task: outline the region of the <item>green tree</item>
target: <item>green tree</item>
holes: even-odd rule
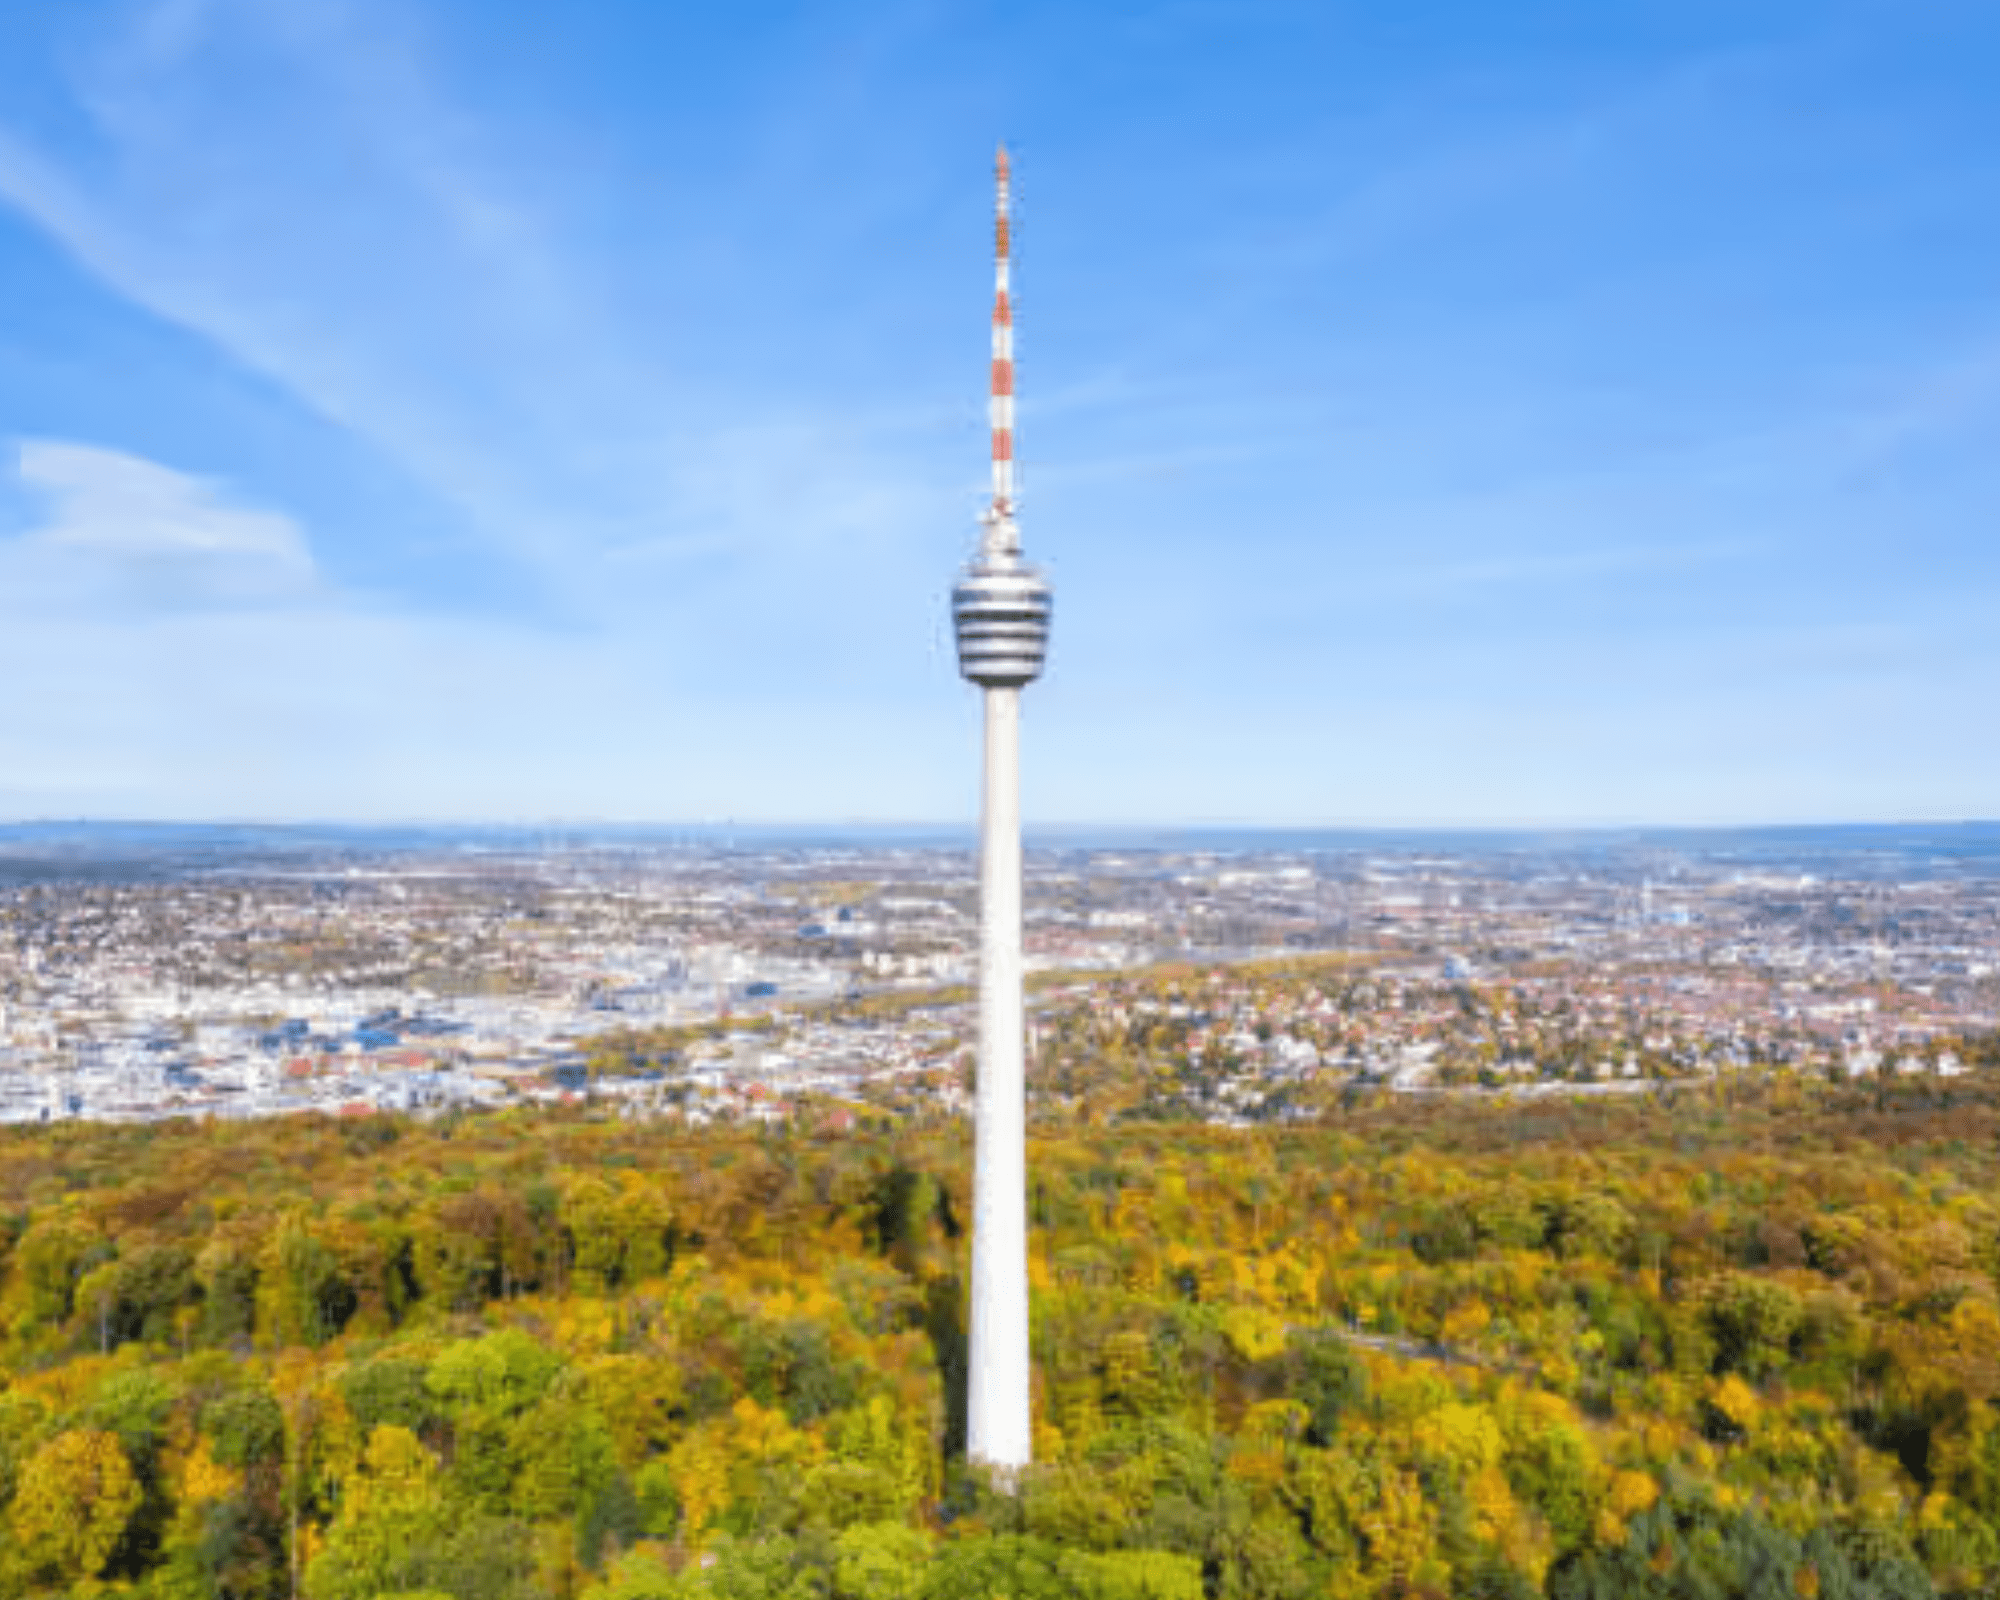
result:
[[[836,1539],[833,1584],[834,1600],[918,1600],[923,1588],[925,1567],[932,1549],[928,1535],[899,1522],[860,1523],[843,1530]]]

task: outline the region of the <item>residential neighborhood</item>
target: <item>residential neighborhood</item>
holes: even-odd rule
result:
[[[515,842],[53,860],[16,844],[0,864],[0,1121],[448,1110],[596,1098],[638,1115],[775,1120],[803,1106],[950,1116],[966,1106],[976,1029],[977,884],[966,850],[930,842]],[[1025,868],[1031,1100],[1035,1114],[1199,1115],[1220,1122],[1308,1115],[1350,1092],[1623,1092],[1752,1069],[1836,1074],[1961,1070],[1954,1043],[2000,1022],[2000,879],[1987,859],[1776,858],[1646,844],[1438,847],[1106,844],[1031,846]]]

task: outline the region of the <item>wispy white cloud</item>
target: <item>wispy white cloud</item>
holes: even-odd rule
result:
[[[0,544],[0,607],[10,610],[53,603],[174,610],[298,603],[320,591],[320,577],[302,530],[284,514],[238,505],[220,486],[123,452],[67,442],[26,440],[18,448],[19,484],[46,503],[48,520]]]
[[[1697,569],[1738,560],[1758,552],[1760,546],[1748,540],[1709,540],[1638,545],[1629,544],[1560,551],[1518,551],[1472,561],[1459,560],[1381,574],[1363,590],[1371,600],[1393,593],[1414,596],[1506,588],[1528,584],[1547,585]]]
[[[1446,69],[1416,92],[1406,92],[1377,124],[1346,122],[1337,138],[1307,140],[1257,173],[1259,185],[1286,184],[1305,202],[1263,228],[1216,230],[1206,246],[1249,291],[1273,274],[1319,274],[1365,256],[1394,254],[1417,241],[1489,225],[1493,213],[1563,195],[1615,172],[1629,173],[1635,160],[1685,145],[1695,130],[1748,103],[1816,46],[1799,40],[1713,48],[1587,86],[1549,84],[1539,109],[1496,105],[1491,83]],[[1350,174],[1330,176],[1323,164],[1328,147],[1368,153]]]
[[[319,0],[280,7],[170,1],[136,9],[131,26],[84,60],[76,90],[101,139],[98,155],[58,158],[0,127],[0,197],[121,296],[201,336],[377,450],[460,512],[477,534],[556,569],[552,499],[567,502],[569,541],[588,535],[582,454],[633,388],[607,331],[582,326],[588,297],[567,287],[526,202],[515,197],[425,83],[416,43],[388,7]]]
[[[578,631],[386,608],[324,579],[302,526],[281,511],[249,503],[228,485],[100,446],[37,439],[20,445],[11,473],[0,467],[0,498],[29,497],[42,513],[24,532],[0,539],[0,682],[34,686],[0,714],[0,815],[99,812],[133,815],[456,817],[862,816],[878,805],[870,778],[909,743],[908,715],[864,708],[830,721],[805,685],[773,705],[721,692],[690,696],[683,642],[642,629]],[[718,615],[698,636],[703,645],[731,631],[756,638],[741,616]],[[950,676],[939,674],[930,714],[953,704]],[[939,809],[935,787],[911,791],[915,813]],[[740,749],[746,704],[764,738]],[[728,751],[728,759],[688,763],[689,750]],[[817,774],[807,795],[800,790],[801,768]]]
[[[523,174],[501,130],[471,115],[432,66],[418,13],[377,0],[156,0],[131,8],[125,28],[82,53],[74,90],[95,126],[97,152],[54,152],[0,126],[0,198],[122,297],[198,335],[372,449],[449,508],[461,533],[496,557],[528,568],[536,591],[568,612],[602,619],[630,604],[632,560],[751,563],[778,553],[837,563],[861,542],[915,538],[936,518],[937,492],[908,471],[900,417],[875,424],[858,408],[813,420],[808,396],[706,394],[674,371],[672,320],[621,313],[602,268],[565,230],[564,198]]]

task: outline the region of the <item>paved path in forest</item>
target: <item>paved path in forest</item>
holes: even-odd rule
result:
[[[1348,1343],[1406,1359],[1483,1370],[1502,1371],[1521,1376],[1535,1376],[1535,1368],[1517,1362],[1504,1362],[1484,1357],[1472,1352],[1427,1341],[1382,1334],[1371,1334],[1343,1327],[1340,1334]]]

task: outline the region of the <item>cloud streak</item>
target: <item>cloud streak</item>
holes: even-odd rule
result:
[[[630,397],[632,380],[611,371],[614,340],[581,322],[528,207],[459,148],[470,142],[428,98],[415,47],[383,9],[314,1],[278,8],[216,2],[141,10],[135,28],[89,59],[79,91],[104,146],[100,160],[63,162],[0,129],[0,197],[120,295],[207,340],[339,427],[363,439],[462,515],[478,535],[556,575],[565,563],[543,475],[556,477],[570,547],[589,534],[590,474],[576,457],[603,438],[604,409]],[[218,84],[248,66],[260,88],[245,104]]]
[[[72,443],[36,439],[18,446],[18,476],[21,486],[47,503],[50,520],[0,545],[0,605],[109,605],[146,611],[187,610],[302,603],[320,593],[320,576],[301,528],[281,514],[235,504],[219,486],[122,452]]]
[[[512,170],[505,138],[457,105],[430,65],[414,13],[374,0],[296,0],[281,7],[230,0],[157,0],[83,58],[76,89],[102,147],[98,158],[59,157],[0,127],[0,203],[12,207],[117,294],[205,340],[365,446],[440,504],[470,551],[517,568],[563,626],[612,627],[632,608],[635,560],[658,576],[687,563],[744,574],[775,560],[850,569],[857,549],[904,550],[961,515],[948,479],[919,461],[937,429],[912,444],[907,410],[854,402],[822,411],[803,360],[760,395],[719,393],[683,375],[660,353],[674,344],[676,307],[622,310],[601,268],[567,248],[560,200]],[[717,628],[713,605],[675,620],[728,650],[742,630]],[[337,572],[342,552],[334,535],[321,555]],[[651,603],[675,611],[675,589],[662,586]]]

